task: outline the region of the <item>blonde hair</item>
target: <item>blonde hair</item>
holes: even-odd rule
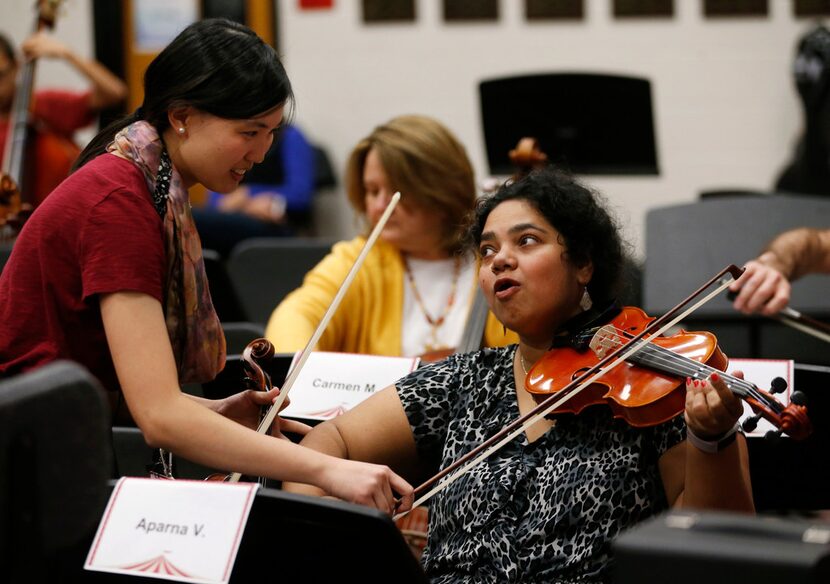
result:
[[[365,217],[365,192],[363,174],[366,159],[370,149],[375,148],[392,189],[401,191],[403,204],[439,211],[443,216],[441,242],[444,249],[451,252],[460,251],[466,223],[475,205],[476,195],[473,169],[463,146],[449,130],[436,120],[425,116],[407,115],[397,117],[374,129],[372,133],[357,144],[350,155],[346,171],[347,194],[352,207]]]

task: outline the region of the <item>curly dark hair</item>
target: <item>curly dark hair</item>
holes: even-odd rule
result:
[[[486,221],[491,211],[503,202],[511,200],[524,200],[533,206],[559,233],[562,238],[560,242],[565,248],[567,260],[577,267],[583,266],[590,262],[593,264],[593,274],[587,288],[594,302],[605,303],[615,298],[620,289],[622,269],[626,261],[625,245],[620,236],[618,225],[599,196],[580,184],[569,175],[551,166],[532,172],[524,178],[504,184],[494,195],[479,199],[470,229],[470,241],[478,248]]]

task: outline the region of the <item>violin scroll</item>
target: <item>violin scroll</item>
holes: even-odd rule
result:
[[[265,338],[259,338],[252,341],[247,345],[242,354],[243,365],[245,370],[245,379],[253,389],[260,391],[267,391],[272,388],[272,384],[270,376],[266,371],[265,363],[269,362],[275,354],[275,350],[273,344]]]
[[[512,164],[516,167],[517,171],[513,178],[517,179],[528,174],[531,170],[540,168],[546,165],[548,161],[548,155],[542,151],[536,138],[532,137],[523,137],[519,141],[515,149],[510,150],[508,154]]]
[[[807,409],[803,402],[803,393],[794,391],[790,404],[784,407],[771,395],[772,392],[765,392],[756,388],[756,392],[766,398],[766,403],[752,397],[744,398],[756,414],[742,421],[742,428],[746,431],[753,431],[760,419],[765,419],[779,430],[773,431],[774,436],[768,434],[768,437],[777,437],[783,432],[795,440],[804,440],[812,433],[812,426],[807,414]]]

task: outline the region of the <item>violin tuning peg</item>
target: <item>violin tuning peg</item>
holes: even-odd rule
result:
[[[741,426],[744,431],[749,432],[754,431],[757,427],[758,422],[762,416],[759,414],[757,414],[747,418],[742,422]]]
[[[775,444],[779,442],[782,434],[782,430],[770,430],[765,434],[764,438],[771,443]]]
[[[806,396],[803,392],[799,391],[795,391],[791,396],[791,402],[797,405],[806,406],[807,402]]]
[[[782,393],[787,390],[788,385],[786,381],[781,377],[775,377],[771,382],[770,393],[775,394]]]

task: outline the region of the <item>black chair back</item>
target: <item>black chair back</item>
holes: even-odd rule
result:
[[[0,382],[0,563],[8,582],[39,582],[48,580],[47,570],[60,561],[63,554],[89,538],[96,528],[108,496],[107,483],[112,471],[109,408],[98,382],[81,366],[63,360],[28,373]]]
[[[286,295],[301,285],[305,274],[327,255],[333,243],[331,240],[308,238],[256,238],[244,241],[235,247],[227,263],[227,271],[245,316],[244,320],[265,325],[276,307]]]

